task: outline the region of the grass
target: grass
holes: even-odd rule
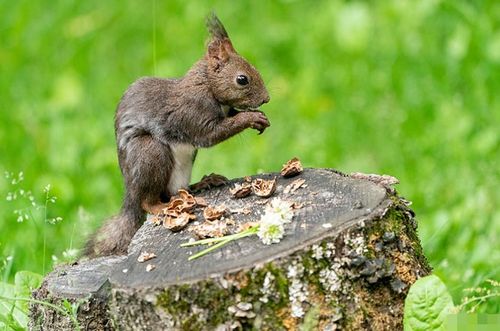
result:
[[[120,1],[0,1],[1,66],[0,85],[0,170],[24,173],[24,181],[15,186],[32,192],[37,201],[44,201],[46,184],[59,199],[47,209],[47,219],[62,217],[63,221],[48,225],[40,214],[32,221],[17,222],[13,211],[30,204],[25,200],[8,201],[0,199],[0,253],[5,260],[3,279],[11,279],[18,270],[49,272],[53,255],[60,258],[68,248],[79,247],[101,221],[119,210],[123,189],[115,151],[113,120],[116,104],[127,86],[140,76],[155,75],[166,77],[182,76],[203,53],[206,36],[203,17],[214,8],[225,24],[237,50],[259,68],[270,90],[271,102],[263,108],[273,125],[261,137],[249,131],[209,150],[199,151],[192,180],[212,171],[232,178],[262,171],[276,171],[287,159],[297,155],[308,167],[331,167],[347,172],[387,173],[400,178],[399,192],[414,203],[425,253],[458,304],[465,288],[478,286],[488,279],[500,279],[499,145],[500,109],[500,5],[498,1],[347,1],[275,1],[271,2],[167,1],[126,2]],[[0,180],[0,193],[5,196],[14,189],[7,179]],[[485,311],[500,313],[500,303],[490,302]]]

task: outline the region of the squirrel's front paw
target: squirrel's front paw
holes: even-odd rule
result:
[[[266,128],[270,126],[270,123],[267,117],[263,112],[259,111],[251,111],[253,112],[248,112],[240,113],[247,116],[247,122],[249,126],[250,127],[259,131],[259,134],[262,134]]]

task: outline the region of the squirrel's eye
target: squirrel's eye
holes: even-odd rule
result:
[[[240,85],[247,85],[249,83],[248,78],[247,76],[243,75],[238,75],[236,79],[236,82]]]

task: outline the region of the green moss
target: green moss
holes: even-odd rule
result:
[[[233,303],[231,295],[225,290],[210,281],[206,281],[199,284],[193,285],[188,285],[172,286],[166,289],[157,295],[157,305],[163,308],[172,316],[180,316],[181,322],[183,329],[190,330],[202,329],[204,325],[215,326],[229,319],[229,314],[227,308]],[[191,309],[193,305],[203,308],[207,312],[206,320],[200,320],[200,316],[193,314]]]
[[[235,286],[225,290],[212,281],[206,281],[199,284],[175,286],[171,286],[157,295],[157,305],[179,320],[184,330],[199,330],[218,325],[234,318],[228,311],[228,306],[234,306],[238,303],[235,299],[237,293],[241,302],[249,302],[253,304],[253,311],[262,317],[261,326],[275,330],[284,328],[281,318],[275,313],[288,305],[288,281],[285,273],[281,268],[271,263],[258,270],[254,269],[237,275],[233,281],[240,280],[239,291]],[[275,276],[270,289],[272,294],[267,303],[263,304],[258,300],[262,297],[262,287],[265,277],[268,272]],[[202,307],[206,313],[206,319],[192,313],[192,305]],[[245,324],[245,319],[239,321]],[[248,284],[243,284],[248,280]]]

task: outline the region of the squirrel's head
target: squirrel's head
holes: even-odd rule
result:
[[[262,104],[269,102],[270,98],[268,92],[258,71],[242,57],[236,52],[223,25],[213,12],[207,19],[207,26],[211,36],[205,57],[207,64],[208,78],[210,87],[214,96],[221,104],[241,110],[255,110]]]

